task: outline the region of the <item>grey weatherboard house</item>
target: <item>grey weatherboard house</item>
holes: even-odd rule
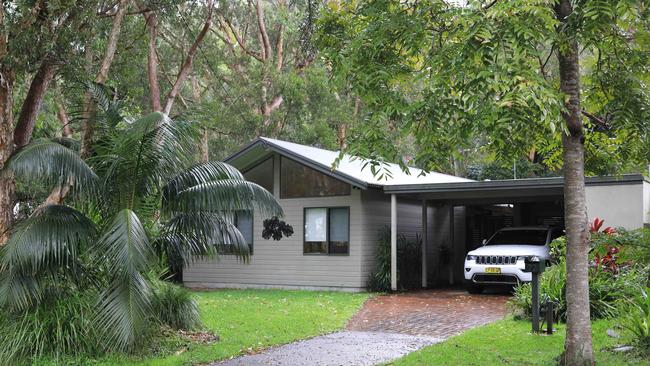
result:
[[[262,239],[263,217],[254,213],[238,215],[236,224],[251,246],[253,254],[249,263],[243,263],[229,255],[221,255],[216,260],[199,260],[184,269],[183,280],[186,286],[197,288],[282,288],[363,291],[375,265],[378,236],[382,227],[391,227],[391,248],[392,288],[397,289],[397,235],[413,238],[418,234],[422,239],[422,263],[411,264],[422,266],[422,287],[453,284],[462,281],[462,265],[465,254],[501,227],[525,225],[563,225],[563,181],[562,177],[489,181],[476,181],[434,172],[425,173],[413,167],[408,175],[395,164],[386,164],[392,177],[376,178],[364,164],[364,160],[344,155],[335,170],[331,167],[340,153],[268,138],[258,138],[224,161],[243,171],[246,178],[263,186],[275,195],[284,210],[284,220],[294,228],[294,235],[279,241]],[[650,184],[642,174],[614,177],[586,177],[588,218],[601,217],[606,225],[631,229],[650,224]]]

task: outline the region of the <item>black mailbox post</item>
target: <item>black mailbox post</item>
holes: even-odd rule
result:
[[[540,301],[539,284],[539,277],[541,273],[545,270],[545,260],[541,259],[536,256],[525,258],[525,267],[524,271],[532,273],[532,331],[539,334]]]

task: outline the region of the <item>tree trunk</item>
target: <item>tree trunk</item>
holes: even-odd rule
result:
[[[51,59],[46,57],[43,61],[39,69],[35,75],[28,92],[22,105],[21,111],[14,132],[14,143],[17,149],[29,143],[35,124],[36,118],[42,106],[43,99],[55,72],[55,67]]]
[[[157,71],[158,61],[156,51],[157,27],[157,18],[155,12],[145,13],[146,24],[149,32],[148,52],[147,65],[151,107],[153,112],[162,111],[160,99],[160,91],[158,82]]]
[[[202,163],[206,163],[209,162],[209,130],[205,128],[202,129],[202,130],[199,147],[200,158]]]
[[[117,11],[113,18],[113,22],[102,61],[98,72],[94,80],[95,83],[102,84],[106,81],[117,49],[117,45],[121,29],[121,25],[128,6],[129,0],[120,0]],[[82,126],[81,131],[81,143],[80,154],[82,158],[88,158],[91,154],[90,146],[94,135],[94,123],[92,116],[94,113],[95,104],[90,93],[86,92],[84,95]],[[87,70],[89,73],[92,68],[92,55],[91,51],[87,50],[87,54],[90,58],[87,59]],[[54,190],[51,195],[55,193]]]
[[[166,97],[165,104],[163,110],[165,114],[169,115],[176,97],[178,94],[182,85],[188,77],[191,70],[194,58],[205,36],[210,29],[212,22],[213,5],[211,1],[208,1],[206,6],[208,7],[208,14],[203,27],[188,51],[185,59],[179,71],[176,79],[171,89]]]
[[[580,108],[580,78],[578,44],[572,34],[561,34],[567,41],[567,47],[561,47],[558,53],[560,76],[560,89],[567,96],[566,109],[563,115],[568,131],[563,137],[565,219],[567,243],[566,265],[567,269],[566,291],[567,311],[567,325],[563,363],[572,366],[590,366],[594,364],[594,359],[591,335],[588,271],[588,233],[584,173],[584,139],[582,118]],[[556,6],[557,17],[562,22],[566,22],[573,9],[569,0],[561,0]],[[567,29],[561,26],[557,29]]]
[[[345,150],[347,146],[346,140],[347,136],[347,124],[344,122],[339,125],[337,137],[338,143],[340,150]]]
[[[0,245],[3,245],[9,237],[9,231],[13,222],[13,212],[15,193],[15,185],[13,177],[9,172],[3,170],[4,166],[13,152],[14,145],[13,138],[13,119],[12,106],[13,102],[12,98],[14,77],[12,71],[3,65],[0,68]],[[4,36],[0,37],[5,40]],[[0,16],[2,15],[0,9]]]
[[[66,138],[71,138],[73,133],[68,115],[64,105],[60,100],[56,100],[57,112],[57,116],[62,125],[62,136]]]

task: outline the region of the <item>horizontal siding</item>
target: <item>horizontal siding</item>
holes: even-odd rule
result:
[[[294,228],[294,234],[288,238],[283,238],[279,241],[265,240],[261,235],[264,217],[254,213],[253,245],[254,252],[249,263],[244,263],[231,256],[225,256],[212,260],[197,260],[184,270],[183,278],[186,285],[192,287],[227,287],[228,283],[235,287],[256,287],[273,286],[295,288],[359,289],[365,287],[365,280],[360,267],[362,255],[363,234],[361,229],[364,223],[360,201],[360,190],[353,189],[350,196],[320,197],[311,198],[279,199],[285,214],[283,219]],[[336,206],[350,207],[350,255],[303,255],[303,211],[305,207],[333,207]],[[280,164],[276,161],[274,165],[276,171],[275,194],[278,198],[279,189],[278,172]]]

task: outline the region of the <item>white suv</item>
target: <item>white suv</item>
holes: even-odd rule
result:
[[[467,253],[464,264],[464,274],[468,293],[480,293],[485,285],[496,284],[515,285],[521,282],[528,282],[532,280],[531,273],[524,272],[524,261],[526,257],[536,256],[543,260],[550,260],[549,243],[554,239],[562,235],[562,230],[546,227],[509,227],[497,231],[489,240],[485,241],[483,246]]]

